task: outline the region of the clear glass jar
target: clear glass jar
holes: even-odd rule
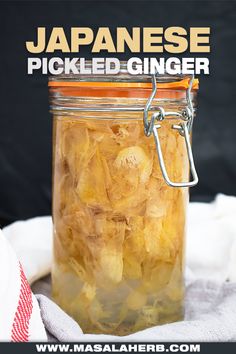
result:
[[[54,245],[54,262],[52,272],[53,296],[56,302],[77,321],[85,333],[101,333],[124,335],[160,324],[181,320],[183,316],[184,286],[184,257],[186,208],[188,201],[188,188],[174,188],[166,184],[160,166],[154,137],[144,135],[143,110],[152,91],[152,86],[149,77],[132,77],[126,74],[118,77],[82,77],[64,76],[52,78],[50,82],[51,108],[54,119],[53,201]],[[175,181],[189,180],[189,164],[184,137],[172,126],[180,123],[180,118],[170,114],[167,119],[160,119],[159,137],[167,172],[170,178]],[[158,84],[157,92],[147,116],[150,122],[152,114],[162,107],[165,111],[180,112],[187,106],[186,91],[189,80],[182,77],[175,77],[170,84],[170,77],[163,77]],[[198,83],[194,82],[191,98],[194,103]]]

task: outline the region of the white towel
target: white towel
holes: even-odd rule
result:
[[[51,268],[52,254],[52,224],[51,217],[38,217],[23,221],[17,221],[8,226],[3,229],[3,232],[13,248],[18,258],[22,264],[27,278],[30,284],[49,273]]]
[[[218,282],[228,281],[236,282],[236,197],[219,194],[213,203],[190,203],[188,215],[188,226],[187,237],[186,262],[187,266],[191,271],[195,279],[199,279],[214,280]]]
[[[47,338],[40,314],[39,305],[31,290],[26,278],[22,267],[9,243],[0,230],[0,281],[1,285],[0,290],[0,340],[3,341],[22,342],[33,341],[45,341]]]
[[[37,295],[41,310],[44,323],[50,336],[50,341],[93,342],[116,342],[120,341],[137,342],[143,341],[144,342],[175,342],[179,341],[202,342],[236,341],[236,329],[235,325],[236,321],[236,283],[225,282],[220,284],[216,282],[201,280],[196,280],[187,286],[186,293],[186,311],[184,321],[154,327],[126,336],[120,337],[109,335],[103,335],[83,334],[77,323],[67,315],[55,304],[46,297],[42,295]]]

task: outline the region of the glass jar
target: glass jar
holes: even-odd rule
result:
[[[152,80],[147,76],[134,77],[124,73],[116,76],[55,76],[49,81],[51,100],[51,109],[54,117],[53,200],[54,244],[54,261],[52,271],[53,296],[57,304],[77,321],[85,333],[104,333],[118,335],[124,335],[160,324],[181,320],[183,316],[184,286],[184,257],[186,208],[188,201],[188,186],[197,183],[189,140],[194,112],[194,104],[198,82],[187,77],[152,76]],[[194,181],[189,183],[189,161],[191,165]]]

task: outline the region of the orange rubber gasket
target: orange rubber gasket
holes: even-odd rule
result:
[[[55,81],[51,80],[53,81],[49,81],[48,86],[51,87],[67,87],[102,88],[136,88],[151,89],[152,87],[152,83],[134,82],[96,82],[74,81]],[[184,79],[182,80],[177,82],[163,83],[158,83],[157,81],[157,88],[162,89],[185,90],[188,88],[189,84],[189,79]],[[199,82],[198,79],[194,79],[193,83],[192,90],[198,90],[199,86]]]

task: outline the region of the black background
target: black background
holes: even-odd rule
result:
[[[0,2],[0,43],[1,47],[0,62],[0,224],[4,225],[15,220],[28,218],[33,216],[51,214],[51,117],[49,113],[47,77],[39,74],[27,76],[27,52],[25,46],[25,41],[36,39],[36,28],[40,26],[47,27],[49,33],[53,26],[63,26],[68,33],[70,27],[99,27],[106,26],[113,30],[118,26],[132,27],[136,26],[157,27],[182,26],[186,28],[197,26],[211,26],[210,76],[200,78],[200,89],[198,97],[198,112],[194,127],[193,146],[196,164],[200,179],[199,185],[191,190],[191,198],[195,201],[209,201],[219,192],[236,196],[236,141],[235,137],[236,129],[236,70],[235,65],[236,43],[236,1],[231,1],[89,1],[68,1]],[[79,55],[89,57],[89,52],[84,51]]]

